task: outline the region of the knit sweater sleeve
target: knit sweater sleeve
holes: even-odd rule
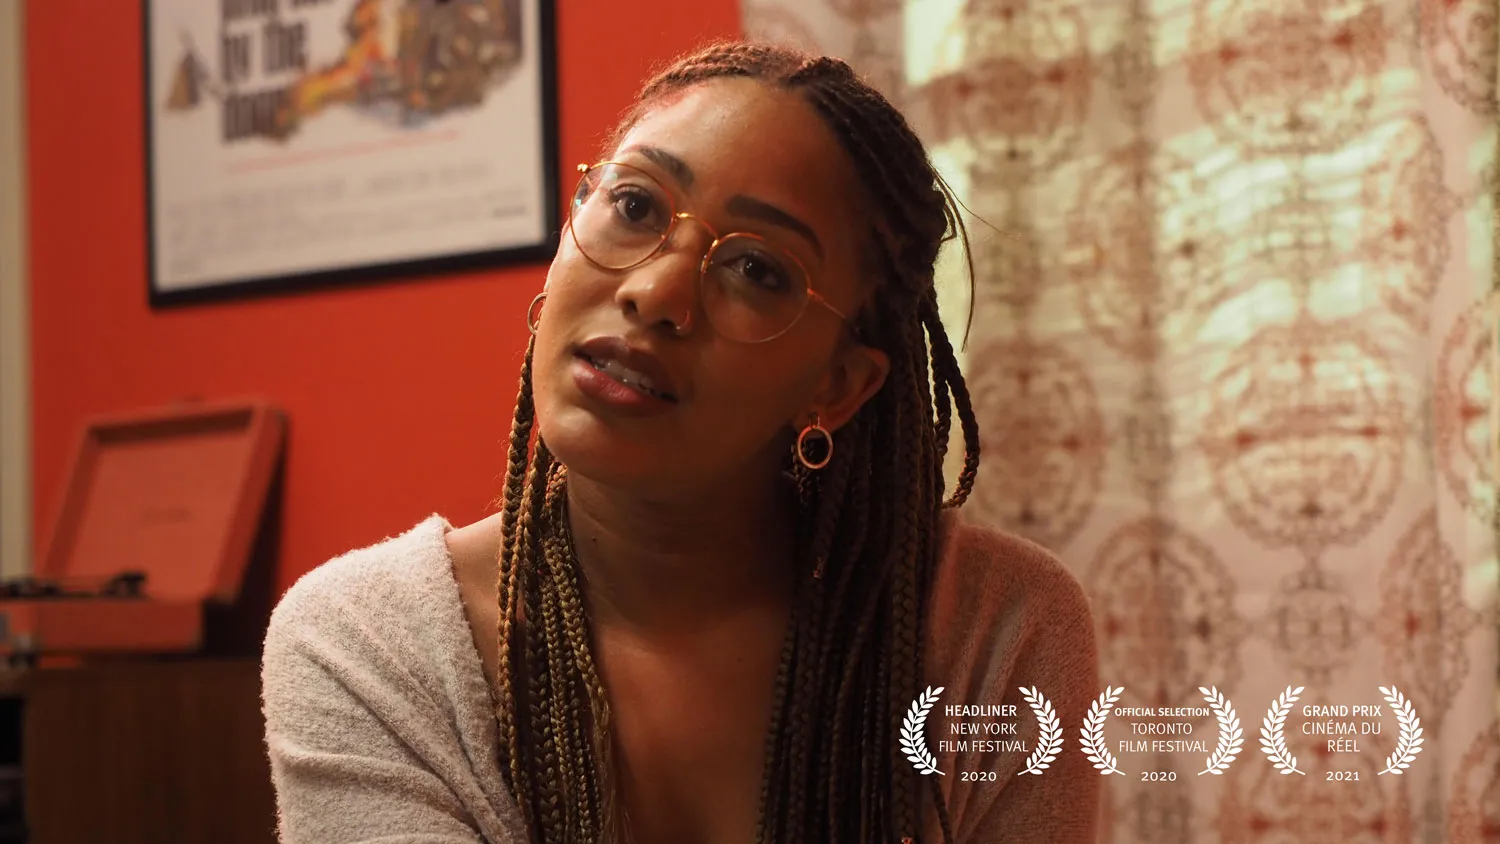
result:
[[[1041,736],[1041,721],[1020,690],[1033,688],[1053,707],[1055,729],[1072,734],[1082,722],[1098,685],[1098,653],[1088,601],[1076,578],[1049,551],[1020,538],[966,522],[950,511],[945,517],[945,544],[929,603],[925,675],[929,687],[944,687],[924,726],[925,739],[936,759],[955,844],[1004,844],[1045,841],[1051,844],[1092,844],[1097,838],[1097,819],[1103,779],[1073,742],[1057,742],[1056,755],[1039,775],[1024,772]],[[925,842],[945,841],[935,815],[924,820]],[[951,706],[987,708],[955,710]]]
[[[514,815],[492,759],[494,739],[487,693],[442,547],[442,532],[436,524],[427,524],[409,533],[330,561],[302,577],[282,598],[272,616],[262,657],[262,699],[266,741],[278,811],[278,833],[283,844],[374,842],[388,844],[506,844],[517,841]]]

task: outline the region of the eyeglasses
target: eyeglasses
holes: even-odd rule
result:
[[[627,270],[645,263],[662,249],[680,220],[696,220],[715,237],[700,264],[700,294],[706,315],[716,331],[728,339],[745,343],[764,343],[785,334],[803,314],[809,301],[817,302],[853,328],[849,318],[810,286],[807,269],[796,257],[760,235],[740,232],[720,236],[712,226],[689,212],[679,211],[671,193],[642,168],[617,162],[578,166],[581,178],[571,204],[569,229],[580,252],[590,261],[603,269]]]

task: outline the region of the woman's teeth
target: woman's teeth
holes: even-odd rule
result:
[[[655,397],[666,399],[665,395],[657,391],[649,378],[643,374],[628,368],[614,360],[600,360],[585,356],[586,361],[596,369],[625,384]]]

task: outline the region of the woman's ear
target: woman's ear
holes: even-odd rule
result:
[[[819,390],[813,397],[813,405],[819,416],[820,424],[832,433],[848,422],[868,400],[878,392],[888,375],[890,364],[888,356],[882,350],[858,344],[851,344],[837,354]]]

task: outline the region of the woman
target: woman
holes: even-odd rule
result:
[[[435,515],[408,532],[315,568],[284,596],[272,620],[263,661],[267,735],[284,841],[564,842],[1091,842],[1100,777],[1071,742],[1034,776],[1039,725],[1019,687],[1037,687],[1072,731],[1098,685],[1092,625],[1080,587],[1043,549],[957,518],[977,472],[977,430],[959,368],[937,315],[933,263],[959,217],[920,143],[898,112],[840,61],[732,42],[685,57],[647,84],[599,163],[583,168],[559,252],[527,319],[534,336],[524,360],[501,512],[457,530]],[[1015,723],[1026,748],[955,750],[959,723]],[[955,493],[945,506],[941,470],[952,420],[955,403],[967,450]],[[1018,705],[1006,718],[956,718],[952,705]]]

